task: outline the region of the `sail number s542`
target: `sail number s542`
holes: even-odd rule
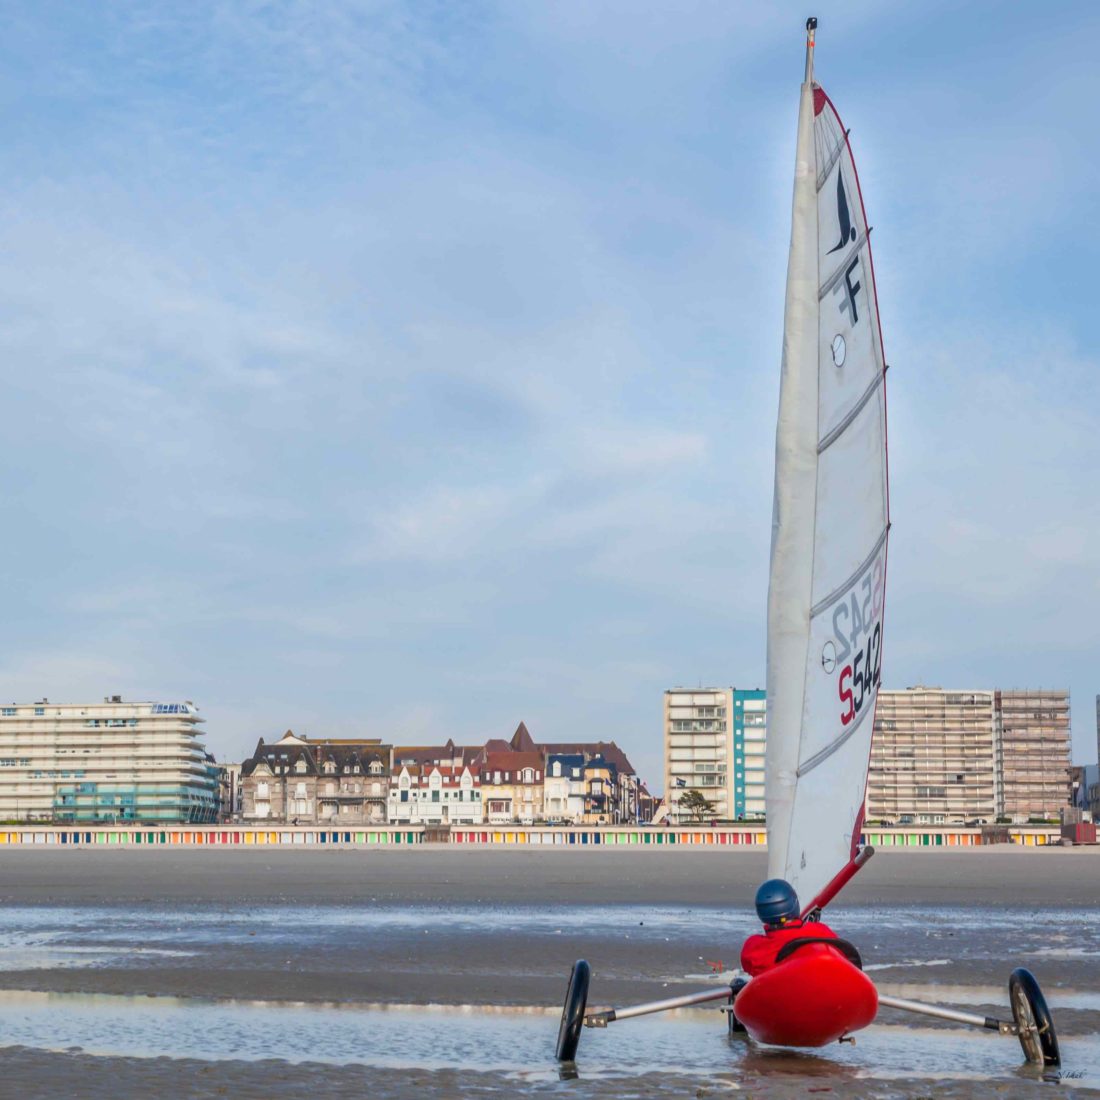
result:
[[[837,688],[841,707],[841,724],[846,726],[853,722],[866,704],[873,699],[881,681],[883,578],[883,563],[880,556],[833,611],[833,632],[837,648],[836,663],[840,668]]]

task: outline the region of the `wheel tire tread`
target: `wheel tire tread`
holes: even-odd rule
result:
[[[557,1061],[564,1063],[574,1062],[583,1024],[591,976],[591,971],[588,963],[582,959],[575,962],[571,972],[561,1018],[556,1049]]]
[[[1034,1023],[1041,1063],[1047,1066],[1060,1066],[1060,1053],[1053,1018],[1037,980],[1028,969],[1021,967],[1013,971],[1009,980],[1009,994],[1014,1020],[1019,1031],[1024,1023],[1018,1005],[1018,997],[1022,997],[1027,1006]],[[1017,1034],[1026,1058],[1030,1061],[1039,1062],[1034,1059],[1023,1034]]]

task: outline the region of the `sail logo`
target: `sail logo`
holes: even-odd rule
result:
[[[835,293],[842,293],[844,297],[840,304],[840,311],[848,314],[850,322],[853,327],[858,323],[859,317],[856,301],[856,297],[862,288],[859,281],[853,282],[853,275],[861,263],[858,254],[848,266],[844,273],[844,277],[837,285]]]
[[[859,322],[859,310],[857,304],[857,296],[862,289],[861,283],[855,276],[860,264],[858,251],[844,270],[843,277],[836,280],[832,292],[842,295],[839,308],[841,312],[847,314],[849,323],[854,327]],[[845,248],[857,239],[857,229],[853,222],[842,173],[838,168],[837,175],[837,215],[839,226],[839,240],[825,255],[829,255]]]
[[[840,230],[840,237],[838,243],[828,251],[827,255],[839,251],[856,238],[856,229],[852,222],[849,206],[844,186],[842,173],[838,168],[837,177],[837,196],[838,218]]]

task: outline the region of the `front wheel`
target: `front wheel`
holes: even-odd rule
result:
[[[571,972],[562,1013],[556,1050],[556,1057],[559,1062],[568,1063],[574,1062],[583,1024],[591,976],[591,971],[588,963],[582,959],[575,962]]]
[[[1037,981],[1030,971],[1024,968],[1018,968],[1012,972],[1009,981],[1010,1001],[1019,1040],[1025,1056],[1029,1062],[1050,1066],[1060,1066],[1060,1054],[1052,1016]]]

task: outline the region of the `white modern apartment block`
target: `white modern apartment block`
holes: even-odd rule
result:
[[[0,707],[0,820],[75,822],[211,822],[217,820],[218,780],[216,766],[203,748],[199,726],[203,721],[193,703],[126,702],[114,695],[100,704],[51,704],[48,700]]]
[[[680,799],[689,791],[697,791],[713,804],[712,817],[723,821],[734,818],[734,765],[732,729],[734,696],[734,688],[676,689],[664,693],[664,727],[665,795],[670,819],[674,824],[691,820],[693,815],[680,806]]]

